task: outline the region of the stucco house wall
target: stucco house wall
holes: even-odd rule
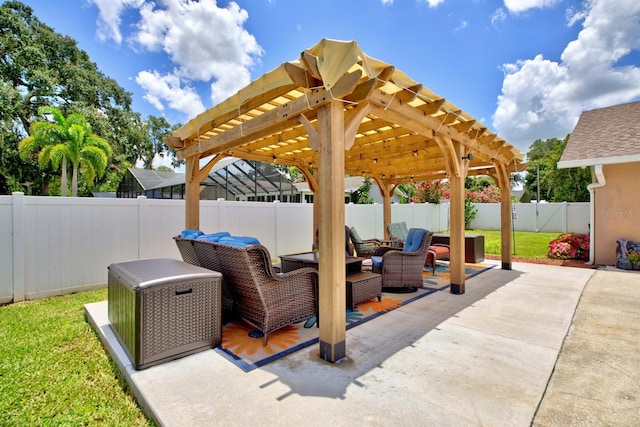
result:
[[[615,265],[616,255],[616,240],[620,238],[640,241],[640,191],[640,163],[609,164],[602,167],[606,185],[594,188],[594,241],[592,245],[594,251],[594,264],[599,265],[603,264],[610,265]]]
[[[640,101],[586,111],[582,113],[569,139],[558,164],[558,168],[590,167],[592,174],[592,183],[589,187],[591,208],[590,262],[597,265],[616,265],[616,240],[620,238],[640,241],[640,199],[638,189],[640,185]]]

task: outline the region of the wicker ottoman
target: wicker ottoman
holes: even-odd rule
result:
[[[354,311],[355,305],[377,297],[379,302],[381,300],[382,284],[382,276],[379,274],[367,272],[358,272],[356,273],[349,273],[346,278],[346,297],[347,307]]]
[[[222,332],[221,309],[221,274],[213,271],[173,259],[150,259],[111,264],[108,268],[108,316],[112,327],[136,369],[142,369],[220,345]]]

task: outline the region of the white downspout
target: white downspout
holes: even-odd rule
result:
[[[592,169],[592,179],[595,181],[587,186],[590,196],[590,248],[588,264],[594,265],[594,249],[593,244],[594,240],[595,208],[595,189],[606,185],[606,181],[603,170],[603,164],[595,164]]]

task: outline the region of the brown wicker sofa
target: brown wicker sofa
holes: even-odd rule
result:
[[[303,268],[284,274],[275,272],[272,266],[270,254],[266,248],[259,244],[250,244],[242,246],[196,239],[186,239],[176,236],[174,238],[185,262],[193,263],[193,254],[196,255],[198,265],[221,273],[223,280],[223,303],[228,310],[230,304],[232,309],[242,320],[263,332],[263,345],[267,344],[269,334],[285,326],[317,316],[318,308],[318,271],[312,268]]]
[[[428,250],[432,239],[433,233],[425,229],[413,228],[409,231],[403,248],[380,247],[372,259],[373,271],[378,272],[382,274],[382,286],[384,291],[407,292],[412,292],[423,286],[423,278],[422,273],[424,268]]]

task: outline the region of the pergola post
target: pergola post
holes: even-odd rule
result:
[[[389,234],[385,224],[391,223],[391,197],[393,190],[395,187],[384,181],[376,179],[376,182],[379,188],[383,201],[383,234],[385,239],[389,240]]]
[[[465,190],[464,185],[465,177],[453,174],[449,177],[450,191],[450,282],[451,280],[450,291],[453,294],[465,294],[465,250],[464,241],[465,219],[464,206]]]
[[[185,181],[185,229],[199,229],[199,186],[200,182],[199,177],[199,160],[198,156],[193,156],[186,158]]]
[[[511,256],[512,246],[511,234],[512,226],[512,219],[510,191],[511,190],[509,173],[502,164],[496,164],[496,167],[498,182],[502,196],[500,209],[501,215],[501,251],[502,269],[507,270],[512,270],[512,254]]]
[[[318,204],[320,208],[318,221],[320,258],[319,263],[319,341],[320,358],[333,363],[345,361],[346,355],[346,309],[344,234],[345,213],[344,204],[344,127],[343,104],[338,101],[332,101],[318,109],[318,157],[319,161],[318,174]]]

